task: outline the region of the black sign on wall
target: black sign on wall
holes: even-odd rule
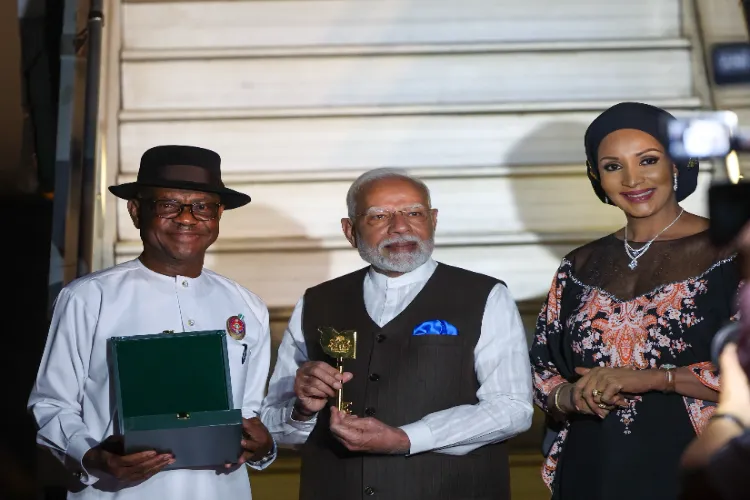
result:
[[[714,82],[718,85],[745,84],[750,84],[750,43],[744,42],[738,42],[736,43],[725,43],[712,46],[711,55]]]

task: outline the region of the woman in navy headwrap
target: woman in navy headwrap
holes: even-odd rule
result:
[[[547,455],[542,474],[557,500],[676,499],[678,488],[678,468],[681,454],[694,436],[706,425],[718,398],[718,378],[710,360],[711,338],[735,313],[735,296],[740,276],[731,250],[713,248],[708,235],[708,220],[685,211],[679,204],[697,188],[698,161],[675,162],[667,155],[663,124],[674,117],[662,109],[640,103],[625,102],[609,108],[590,125],[585,136],[588,177],[600,201],[623,210],[627,224],[620,230],[568,253],[556,273],[547,300],[540,315],[531,351],[536,403],[557,422],[556,435]]]

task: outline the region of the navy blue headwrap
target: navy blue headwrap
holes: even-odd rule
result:
[[[674,116],[660,108],[639,102],[624,102],[612,106],[597,117],[588,128],[585,134],[584,142],[587,161],[587,171],[589,179],[596,194],[602,202],[611,204],[601,186],[597,164],[598,150],[599,146],[606,136],[613,132],[623,129],[634,129],[642,131],[650,135],[660,142],[666,151],[668,143],[665,124],[669,120],[675,120]],[[676,198],[678,202],[683,200],[695,191],[697,184],[699,165],[697,159],[679,161],[673,161],[678,170],[678,189],[676,193]]]

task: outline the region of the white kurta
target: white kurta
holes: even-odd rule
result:
[[[499,283],[491,291],[486,302],[480,336],[474,350],[475,370],[480,386],[476,394],[479,403],[472,405],[462,405],[426,415],[420,420],[400,427],[410,439],[410,454],[433,452],[457,455],[464,455],[480,447],[508,439],[530,428],[533,413],[531,371],[526,336],[516,304],[507,288]],[[279,444],[299,445],[305,442],[316,423],[315,418],[305,422],[295,421],[291,416],[295,401],[294,386],[295,374],[300,365],[309,360],[302,328],[302,312],[305,301],[301,298],[294,310],[278,351],[278,356],[262,411],[263,421]],[[365,277],[363,285],[364,302],[367,312],[374,322],[382,327],[403,311],[422,290],[437,267],[437,263],[431,259],[415,270],[395,278],[390,278],[371,269]]]
[[[37,442],[48,447],[74,470],[82,471],[81,481],[89,486],[77,493],[69,493],[68,498],[75,499],[201,500],[250,499],[250,486],[245,466],[232,468],[228,473],[223,470],[173,470],[160,472],[148,480],[137,485],[125,485],[100,472],[82,470],[81,460],[86,451],[113,434],[113,401],[111,397],[106,343],[109,337],[154,334],[168,330],[181,331],[226,330],[226,321],[233,316],[243,315],[247,333],[240,342],[227,335],[227,343],[235,408],[241,409],[244,418],[256,416],[262,400],[270,363],[270,335],[268,309],[258,297],[231,280],[205,269],[198,278],[164,276],[149,270],[137,259],[83,277],[66,286],[57,298],[49,334],[37,378],[28,404],[39,426]],[[242,358],[246,347],[247,351],[244,364]]]

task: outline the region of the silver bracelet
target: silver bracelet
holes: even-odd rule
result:
[[[247,463],[252,466],[257,467],[261,466],[271,461],[275,454],[277,450],[275,439],[273,446],[266,455],[257,461],[248,461]]]

